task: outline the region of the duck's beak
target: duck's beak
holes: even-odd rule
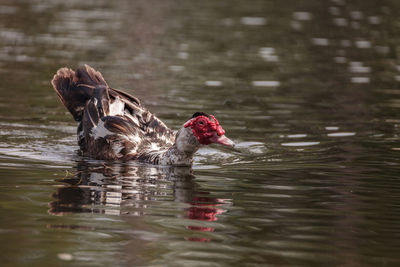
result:
[[[210,140],[214,143],[220,144],[231,147],[235,147],[233,146],[235,145],[233,141],[228,138],[224,135],[218,136],[216,133]]]

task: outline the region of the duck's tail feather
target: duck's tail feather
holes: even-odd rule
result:
[[[53,78],[52,82],[51,82],[60,99],[64,105],[74,117],[75,121],[81,121],[82,119],[85,106],[88,100],[92,98],[94,94],[105,93],[108,100],[108,95],[107,91],[108,86],[101,73],[95,70],[88,65],[84,65],[84,67],[79,68],[75,71],[67,68],[62,68],[57,71]],[[105,88],[106,90],[97,90],[95,89],[101,87]],[[103,99],[99,95],[97,99]]]

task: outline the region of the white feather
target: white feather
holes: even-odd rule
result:
[[[78,139],[82,139],[84,135],[84,131],[82,129],[78,134]]]
[[[92,134],[96,140],[98,138],[103,138],[108,135],[114,135],[115,133],[110,131],[105,127],[104,123],[101,119],[97,126],[92,128]]]
[[[141,142],[141,138],[137,135],[134,135],[132,134],[128,136],[128,139],[136,143],[140,143]]]
[[[113,103],[110,104],[109,109],[109,115],[112,116],[119,115],[123,115],[125,106],[125,104],[121,101],[119,97],[116,97],[116,98]]]
[[[151,143],[151,145],[150,149],[153,150],[160,150],[160,148],[157,143]]]
[[[123,145],[122,144],[118,142],[119,143],[114,143],[112,146],[113,151],[116,156],[121,156],[120,153],[123,148]]]
[[[125,112],[125,113],[124,115],[130,118],[136,125],[137,126],[139,126],[139,121],[137,117],[136,116],[132,116],[129,112]]]

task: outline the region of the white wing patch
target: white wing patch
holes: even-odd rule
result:
[[[139,121],[137,117],[130,114],[131,113],[126,112],[126,114],[138,127],[140,125]]]
[[[108,135],[114,135],[115,133],[110,131],[105,127],[104,123],[101,119],[97,126],[92,128],[92,135],[94,138],[95,139],[99,138],[103,138]]]
[[[78,139],[79,140],[83,139],[84,137],[84,130],[82,126],[82,130],[77,133]],[[79,122],[78,125],[78,130],[79,128],[81,122]]]
[[[116,144],[115,142],[112,146],[112,147],[114,154],[118,157],[122,155],[120,153],[123,148],[124,148],[122,144],[118,142]]]
[[[110,104],[109,109],[109,114],[107,115],[114,116],[119,115],[123,115],[124,113],[125,104],[119,99],[121,98],[117,96],[114,101],[114,102]]]
[[[137,144],[138,144],[142,141],[140,137],[139,136],[134,134],[131,134],[127,136],[127,138],[128,140]]]
[[[160,150],[160,148],[157,143],[151,143],[151,145],[150,149],[153,150]]]

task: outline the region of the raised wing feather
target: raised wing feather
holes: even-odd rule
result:
[[[109,88],[101,73],[86,65],[74,71],[66,68],[60,69],[54,77],[52,83],[60,99],[73,116],[76,121],[80,122],[78,128],[78,142],[84,155],[100,159],[121,159],[134,158],[144,151],[148,151],[152,149],[161,149],[173,145],[175,137],[175,133],[171,130],[160,120],[146,109],[142,105],[139,99],[127,93],[117,89]]]

